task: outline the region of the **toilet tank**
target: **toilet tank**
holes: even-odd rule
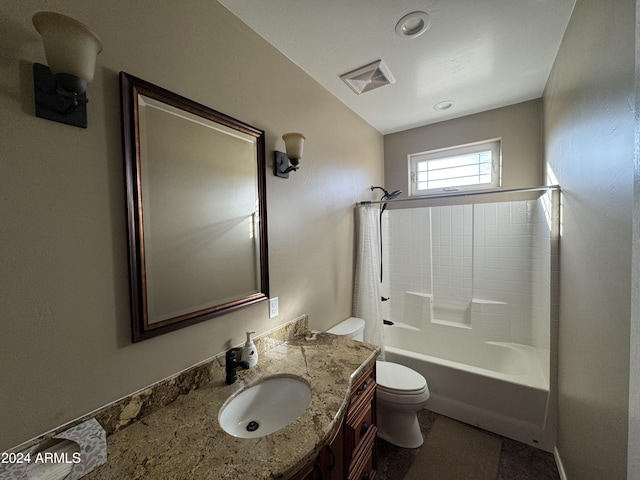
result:
[[[331,328],[327,332],[333,334],[347,337],[356,340],[363,341],[363,334],[365,323],[363,319],[355,317],[350,317]]]

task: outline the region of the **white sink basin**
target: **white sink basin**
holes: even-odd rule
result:
[[[234,436],[244,438],[255,438],[270,434],[285,427],[295,420],[304,412],[308,405],[311,397],[311,391],[309,385],[301,379],[290,377],[272,377],[245,389],[230,399],[221,407],[218,417],[221,427],[228,433]]]

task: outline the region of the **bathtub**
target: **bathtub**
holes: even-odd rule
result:
[[[480,336],[450,328],[435,326],[426,330],[400,323],[384,327],[385,356],[387,361],[403,364],[420,373],[427,379],[430,395],[426,408],[433,411],[545,450],[552,451],[554,446],[553,429],[546,423],[549,400],[549,384],[540,364],[538,354],[534,347],[504,342],[486,342]]]

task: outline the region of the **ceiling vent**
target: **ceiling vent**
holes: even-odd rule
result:
[[[372,63],[342,75],[340,77],[355,93],[359,95],[383,86],[395,83],[395,79],[381,59]]]

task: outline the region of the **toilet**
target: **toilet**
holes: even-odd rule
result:
[[[416,448],[422,445],[424,439],[421,433],[416,413],[425,406],[429,396],[429,392],[426,379],[419,373],[403,365],[384,361],[376,361],[376,380],[377,384],[376,395],[378,437],[397,446],[405,448]],[[344,336],[356,340],[363,341],[364,320],[355,317],[351,317],[328,330],[328,333]]]

